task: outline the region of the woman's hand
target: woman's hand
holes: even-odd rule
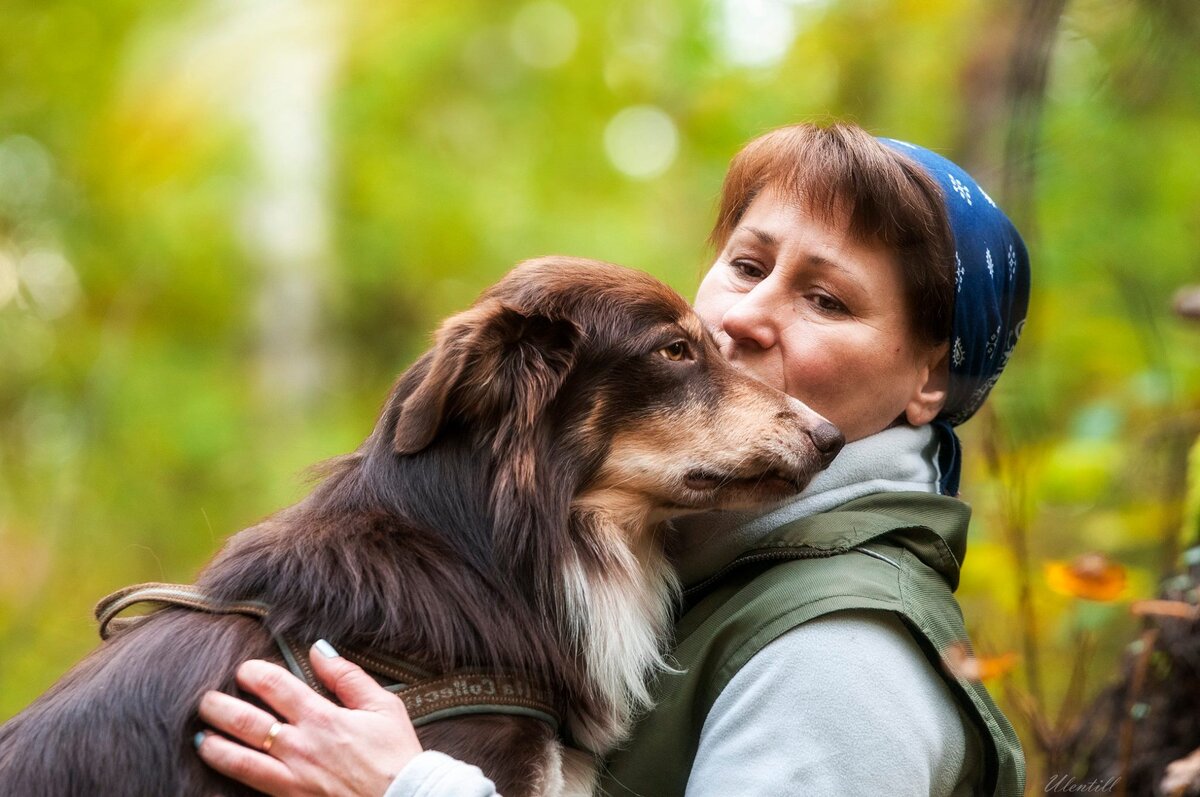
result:
[[[239,686],[261,698],[279,717],[228,695],[210,691],[200,700],[200,719],[230,738],[209,732],[196,735],[198,755],[220,773],[270,795],[355,795],[381,797],[399,772],[422,749],[402,701],[380,686],[358,666],[339,656],[324,639],[313,646],[310,656],[316,674],[346,707],[340,707],[322,697],[282,667],[255,659],[242,664],[236,673]]]

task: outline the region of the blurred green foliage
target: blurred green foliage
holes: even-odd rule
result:
[[[351,448],[367,433],[391,379],[423,348],[433,327],[520,259],[557,251],[641,266],[690,295],[711,254],[704,245],[724,167],[742,142],[776,124],[840,117],[945,151],[998,190],[1007,128],[1004,81],[1016,28],[1014,4],[995,0],[733,0],[498,3],[482,0],[153,3],[0,0],[0,651],[0,719],[17,711],[94,645],[90,607],[101,594],[134,581],[187,580],[227,535],[304,494],[303,467]],[[1027,531],[1040,645],[1050,705],[1063,693],[1080,624],[1103,636],[1090,676],[1096,686],[1106,677],[1132,624],[1121,607],[1098,613],[1045,590],[1037,563],[1099,549],[1132,572],[1128,597],[1148,596],[1182,541],[1185,457],[1200,424],[1200,332],[1171,317],[1168,297],[1200,274],[1200,60],[1196,25],[1180,24],[1167,0],[1071,2],[1057,37],[1043,122],[1034,207],[1010,209],[1028,222],[1037,284],[1026,335],[987,415],[964,428],[969,463],[963,493],[978,509],[961,596],[982,649],[1022,651],[1012,528]]]

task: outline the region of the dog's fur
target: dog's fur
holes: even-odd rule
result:
[[[548,257],[523,264],[440,329],[434,346],[397,381],[373,432],[357,451],[329,464],[323,481],[305,500],[232,537],[196,582],[217,599],[261,600],[274,608],[265,623],[276,632],[307,642],[324,637],[339,646],[383,648],[438,673],[466,667],[521,673],[552,690],[575,748],[564,745],[544,722],[516,716],[468,716],[433,722],[420,731],[423,744],[478,764],[508,797],[591,793],[595,759],[620,739],[634,713],[649,706],[646,680],[663,661],[674,581],[661,547],[668,517],[713,507],[752,507],[793,494],[836,452],[841,436],[811,409],[732,370],[683,298],[647,275],[594,261]],[[0,730],[0,793],[16,795],[169,795],[249,792],[205,767],[190,748],[199,696],[207,689],[234,691],[233,671],[247,657],[281,660],[262,622],[169,608],[114,636]]]

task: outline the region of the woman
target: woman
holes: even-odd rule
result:
[[[857,127],[798,125],[753,140],[731,164],[712,238],[720,255],[698,290],[695,307],[733,363],[805,402],[840,427],[850,444],[802,495],[758,518],[718,512],[681,521],[676,561],[687,589],[674,652],[682,670],[658,683],[658,702],[607,766],[603,786],[610,794],[703,795],[1021,794],[1025,767],[1017,737],[983,688],[942,663],[970,650],[952,589],[956,588],[970,509],[957,500],[960,448],[951,427],[969,418],[986,398],[1018,338],[1030,291],[1028,261],[1022,241],[1006,217],[963,170],[926,149],[870,136]],[[313,666],[348,708],[335,708],[274,665],[250,661],[238,672],[241,685],[264,699],[287,722],[225,695],[208,693],[200,717],[248,747],[212,733],[197,736],[198,753],[213,767],[270,794],[491,795],[491,785],[477,769],[420,748],[399,702],[321,642]]]

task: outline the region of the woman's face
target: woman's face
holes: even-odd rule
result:
[[[899,266],[883,246],[858,243],[849,236],[845,224],[827,225],[769,190],[752,203],[699,287],[694,308],[712,330],[724,354],[737,367],[811,406],[840,428],[849,442],[883,430],[902,417],[914,426],[932,421],[944,403],[947,375],[946,344],[930,347],[913,339]]]

